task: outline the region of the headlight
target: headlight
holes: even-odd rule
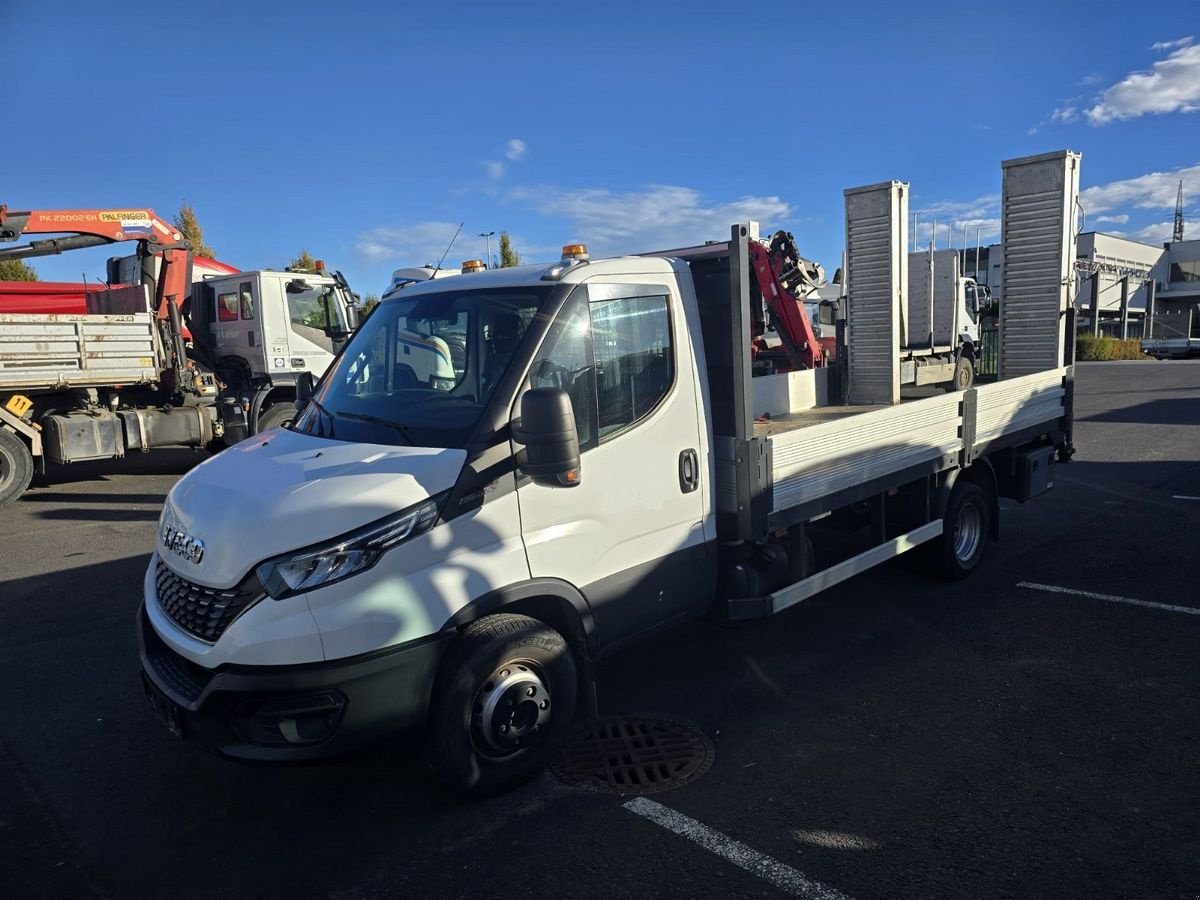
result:
[[[431,380],[431,385],[433,389],[441,391],[449,391],[453,390],[456,384],[455,379],[443,378],[434,376]]]
[[[336,582],[371,568],[387,550],[433,527],[439,516],[441,503],[447,494],[442,494],[365,527],[336,538],[322,546],[307,548],[263,562],[256,568],[257,575],[267,593],[276,600]]]

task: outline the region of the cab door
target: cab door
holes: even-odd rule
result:
[[[563,387],[571,397],[581,445],[581,481],[574,487],[549,486],[521,477],[518,490],[523,535],[532,576],[563,579],[582,591],[592,609],[599,639],[606,648],[656,626],[678,620],[700,610],[711,596],[715,569],[704,538],[704,494],[698,481],[708,473],[701,463],[700,401],[693,359],[682,336],[684,319],[678,296],[661,284],[581,285],[569,299],[534,360],[526,387]]]
[[[214,340],[219,356],[235,356],[246,360],[254,372],[265,372],[263,341],[261,339],[260,298],[254,281],[229,279],[213,286],[214,306],[211,318],[211,327]]]

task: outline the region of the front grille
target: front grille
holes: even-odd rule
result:
[[[143,636],[146,658],[154,671],[171,689],[188,703],[195,702],[201,695],[213,676],[211,672],[178,655],[163,643],[148,622],[143,622]]]
[[[219,590],[195,584],[177,575],[160,558],[156,566],[156,593],[158,604],[170,619],[186,632],[208,643],[214,643],[237,617],[264,596],[256,581],[251,577],[249,586],[245,583],[231,590]]]

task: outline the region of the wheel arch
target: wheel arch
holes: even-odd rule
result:
[[[499,612],[523,614],[543,622],[553,628],[570,641],[579,645],[590,655],[595,655],[599,648],[594,620],[589,605],[580,591],[568,582],[552,578],[535,578],[489,591],[464,606],[451,619],[449,624],[459,630],[479,619]]]
[[[473,622],[495,613],[514,613],[528,616],[543,623],[561,634],[573,650],[580,674],[580,701],[592,716],[599,714],[593,663],[599,649],[599,641],[590,607],[581,592],[567,581],[551,578],[535,578],[490,591],[467,604],[450,619],[448,626],[460,632]]]
[[[953,489],[960,480],[976,484],[983,489],[989,500],[990,518],[989,538],[994,541],[999,540],[999,493],[997,476],[992,462],[985,457],[981,457],[968,466],[951,470],[939,488],[935,505],[935,518],[943,518]]]
[[[256,393],[252,401],[250,420],[252,433],[257,433],[259,420],[263,411],[281,403],[289,403],[294,405],[296,398],[296,389],[294,384],[284,384],[261,388]]]

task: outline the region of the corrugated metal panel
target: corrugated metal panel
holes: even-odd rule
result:
[[[1063,367],[977,387],[975,448],[981,447],[1001,436],[1033,426],[1051,422],[1064,415],[1065,389],[1063,380],[1067,370]]]
[[[149,312],[129,315],[0,315],[0,388],[27,388],[67,386],[79,387],[145,383],[157,380],[155,323]]]
[[[1003,162],[1002,241],[1003,259],[999,366],[1000,378],[1010,378],[1058,367],[1062,362],[1063,330],[1075,255],[1075,212],[1079,189],[1080,154],[1066,151]]]
[[[899,357],[901,310],[907,291],[907,228],[908,184],[893,181],[845,191],[847,264],[847,332],[849,367],[849,402],[854,403],[899,403]]]
[[[961,449],[959,405],[961,397],[954,393],[863,413],[848,418],[803,428],[771,437],[773,497],[773,511],[783,510],[862,483],[949,455],[956,455]]]

